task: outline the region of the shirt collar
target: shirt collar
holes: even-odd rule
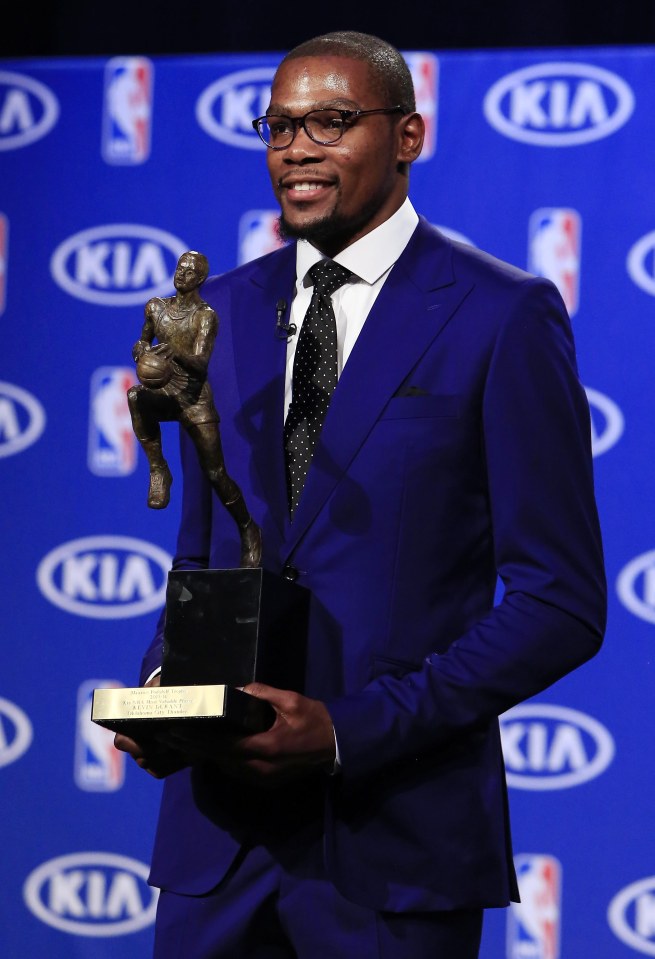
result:
[[[370,284],[374,283],[396,262],[408,243],[418,223],[418,217],[409,199],[407,197],[399,210],[376,228],[339,253],[333,260],[352,271],[355,275]],[[304,281],[309,269],[324,257],[308,240],[299,240],[297,244],[296,261],[296,274],[299,281]]]

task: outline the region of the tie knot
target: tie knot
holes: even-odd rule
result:
[[[340,287],[353,275],[351,271],[330,259],[324,259],[315,264],[310,268],[309,273],[313,281],[315,292],[321,295],[330,296]]]

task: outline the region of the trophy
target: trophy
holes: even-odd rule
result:
[[[173,478],[163,453],[160,422],[178,420],[193,442],[202,467],[214,491],[236,523],[240,539],[240,567],[232,569],[172,570],[168,575],[162,666],[160,686],[94,690],[91,720],[143,743],[145,739],[174,744],[181,737],[202,740],[223,731],[235,734],[265,730],[276,718],[271,704],[243,692],[242,686],[254,681],[303,692],[308,593],[302,588],[261,568],[262,533],[248,511],[241,490],[228,473],[223,459],[218,416],[206,372],[218,329],[218,316],[198,292],[210,269],[206,257],[192,250],[180,256],[174,276],[175,296],[151,298],[146,305],[143,329],[132,351],[140,384],[128,390],[128,402],[134,431],[149,463],[148,507],[161,510],[168,505]]]

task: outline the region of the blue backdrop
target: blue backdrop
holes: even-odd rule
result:
[[[217,273],[275,247],[275,208],[264,166],[264,149],[249,125],[267,106],[270,79],[279,55],[17,61],[0,63],[0,305],[3,352],[0,379],[0,448],[3,515],[2,669],[0,673],[0,772],[2,807],[0,950],[6,956],[88,957],[149,955],[155,900],[145,881],[161,787],[114,751],[110,737],[88,720],[90,689],[103,684],[133,685],[159,609],[179,513],[180,482],[165,513],[146,509],[147,469],[135,445],[123,395],[134,377],[130,354],[148,297],[169,289],[177,254],[191,247],[205,252]],[[502,719],[522,905],[488,914],[482,959],[604,959],[655,954],[655,853],[649,815],[654,770],[652,689],[655,610],[655,520],[651,506],[655,456],[651,401],[655,346],[655,222],[652,157],[655,140],[655,49],[618,49],[408,54],[429,132],[426,153],[413,169],[411,195],[417,209],[435,224],[504,259],[554,279],[569,306],[592,413],[597,488],[610,582],[610,618],[605,648],[593,662]],[[164,437],[177,476],[175,426]]]

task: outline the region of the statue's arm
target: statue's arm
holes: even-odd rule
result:
[[[154,320],[157,310],[157,303],[153,300],[149,300],[145,307],[145,317],[140,337],[133,346],[132,353],[133,359],[136,361],[144,352],[150,348],[155,335]]]
[[[196,312],[194,319],[195,337],[192,354],[176,355],[176,360],[191,373],[197,377],[205,379],[209,362],[218,330],[218,320],[217,315],[210,305],[206,304]]]

